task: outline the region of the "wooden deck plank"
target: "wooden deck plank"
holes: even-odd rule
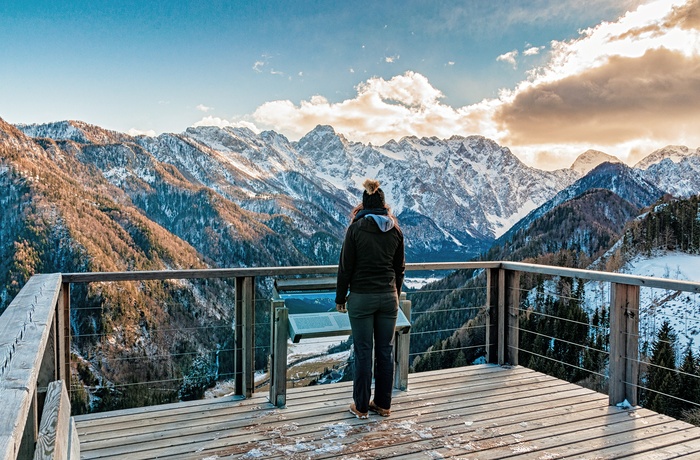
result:
[[[581,408],[549,417],[546,424],[540,423],[538,428],[533,428],[542,418],[532,415],[528,409],[518,420],[506,415],[507,420],[494,421],[487,411],[482,413],[478,423],[471,423],[476,418],[472,416],[466,417],[469,423],[463,423],[464,414],[460,413],[456,420],[448,416],[448,420],[417,418],[408,420],[416,425],[410,432],[418,432],[420,438],[422,432],[426,439],[415,439],[414,434],[399,442],[393,442],[379,450],[372,451],[382,457],[399,451],[401,455],[429,452],[431,456],[449,456],[450,452],[462,444],[466,444],[466,449],[456,449],[461,456],[466,452],[478,452],[505,445],[516,445],[524,433],[541,431],[543,425],[545,429],[561,427],[568,424],[571,430],[575,431],[581,422],[585,422],[596,417],[608,417],[608,424],[610,420],[609,413],[596,402],[595,406],[582,411]],[[615,409],[614,416],[619,422],[629,418],[625,413],[620,413]],[[363,450],[362,439],[351,443],[359,450]],[[501,450],[496,453],[496,458],[501,458],[505,455]],[[382,423],[382,425],[396,425],[395,421]],[[402,421],[396,426],[401,429]],[[495,445],[494,438],[500,439]],[[482,458],[481,452],[477,458]]]
[[[331,413],[332,420],[337,420],[338,416],[338,414],[337,413],[333,413],[332,415]],[[310,423],[314,423],[318,424],[318,420],[314,420]],[[545,388],[545,392],[542,394],[547,394],[547,390]],[[347,417],[350,414],[346,414]],[[344,411],[344,406],[343,409],[340,409]],[[550,378],[549,378],[551,380],[555,380]],[[586,391],[588,390],[583,390]],[[314,415],[315,417],[315,414]]]
[[[620,458],[623,454],[635,458],[664,459],[700,451],[700,429],[643,409],[633,412],[609,406],[607,396],[521,367],[507,368],[483,365],[409,375],[409,392],[395,392],[391,418],[372,417],[368,420],[357,420],[347,410],[352,392],[352,383],[288,389],[287,409],[276,409],[262,393],[242,401],[229,398],[124,411],[118,413],[75,417],[81,442],[81,459],[151,459],[254,458],[259,455],[268,458],[432,458],[540,458]]]
[[[157,415],[146,413],[136,414],[127,418],[121,418],[110,425],[109,433],[105,432],[102,424],[96,424],[93,420],[89,423],[79,422],[79,433],[84,441],[97,440],[104,437],[113,437],[117,431],[124,429],[129,430],[145,427],[154,430],[159,430],[158,425],[174,423],[183,418],[191,425],[202,419],[209,421],[217,417],[240,417],[241,421],[248,417],[255,417],[255,409],[264,407],[268,410],[274,408],[265,401],[261,403],[257,400],[253,403],[246,405],[242,402],[231,404],[210,405],[211,409],[207,410],[206,406],[196,406],[196,411],[175,414],[159,411]],[[491,391],[495,393],[520,391],[521,385],[531,385],[531,390],[540,386],[560,385],[564,383],[550,377],[533,374],[523,374],[522,379],[510,379],[506,388],[501,381],[492,382],[488,379],[484,379],[470,385],[465,385],[458,388],[447,386],[445,390],[431,393],[431,397],[450,397],[454,394],[471,394],[473,388],[477,388],[481,391]],[[285,411],[287,413],[299,410],[307,411],[319,407],[326,407],[329,403],[325,398],[314,398],[308,402],[296,399],[295,404],[288,407]],[[338,390],[332,393],[333,402],[341,400],[349,404],[348,393],[352,391],[350,383],[338,384]],[[339,400],[338,395],[343,395]]]
[[[199,414],[207,414],[217,410],[229,410],[232,401],[241,407],[241,412],[246,411],[252,406],[268,403],[266,399],[260,400],[261,395],[256,393],[255,398],[247,400],[233,397],[228,397],[199,401],[192,401],[100,413],[81,415],[75,417],[77,423],[83,433],[94,431],[98,432],[103,431],[102,425],[113,427],[120,421],[130,424],[141,414],[156,420],[159,416],[170,417],[184,414],[189,418],[195,417]],[[291,400],[297,402],[305,398],[309,398],[313,400],[322,400],[329,396],[341,396],[346,400],[348,391],[352,384],[347,382],[332,385],[328,385],[296,388],[289,390]],[[479,375],[479,382],[484,382],[490,378],[503,379],[502,375],[495,374],[499,370],[489,367],[472,366],[464,369],[461,373],[456,370],[444,370],[440,380],[447,386],[454,380],[468,385],[474,384],[467,377],[471,375]],[[440,370],[415,374],[412,374],[410,391],[416,391],[425,387],[435,387],[434,376],[439,374]],[[514,385],[517,379],[530,377],[534,375],[543,376],[525,368],[513,368],[511,379]]]
[[[311,417],[307,423],[317,427],[319,421],[316,413],[305,408],[301,408],[301,412],[296,416],[302,420],[297,420],[291,416],[292,414],[288,408],[276,415],[284,418],[288,424],[291,419],[291,423],[304,423],[303,419],[310,416]],[[352,417],[346,411],[347,400],[330,413],[330,420],[338,420],[339,417]],[[477,406],[487,402],[492,402],[489,400],[484,401],[479,395],[473,395],[468,393],[461,399],[472,400],[471,404]],[[124,445],[124,443],[145,441],[145,439],[138,439],[128,436],[116,440],[115,445],[121,445],[120,449],[127,449]],[[532,392],[535,390],[528,390],[528,392],[523,394],[523,398],[534,395],[541,396],[549,393],[549,387],[544,387],[536,394]],[[192,436],[194,431],[202,431],[195,427],[191,426],[183,430],[187,433],[175,433],[175,437],[186,436]],[[506,394],[500,398],[507,401],[514,399],[512,394]],[[203,442],[207,441],[212,435],[204,435],[204,439],[198,440]],[[203,431],[208,432],[213,428],[220,428],[218,427],[206,427]],[[328,412],[328,404],[325,404],[326,407],[322,408],[322,412]],[[250,425],[252,421],[244,421],[241,425]],[[147,446],[152,447],[157,445],[150,441]],[[269,416],[264,423],[270,423]],[[450,403],[445,399],[445,405]],[[231,442],[231,439],[221,442]],[[419,402],[420,407],[425,405]],[[556,379],[548,379],[556,382]],[[167,440],[162,443],[168,444]],[[89,444],[82,444],[85,447]],[[232,421],[228,423],[232,426]],[[99,446],[104,448],[104,445]]]
[[[485,404],[495,404],[500,402],[511,403],[519,399],[550,394],[551,382],[562,382],[547,378],[551,381],[545,385],[541,384],[539,388],[531,384],[519,397],[512,392],[505,388],[490,389],[491,394],[485,398],[479,394],[465,393],[461,389],[444,390],[440,392],[436,392],[431,396],[443,401],[443,405],[449,405],[459,401],[466,401],[469,405],[480,407]],[[313,432],[324,414],[328,414],[328,422],[336,420],[340,417],[352,417],[345,411],[349,400],[341,403],[334,401],[335,410],[329,411],[329,402],[321,402],[319,406],[311,408],[307,406],[286,409],[274,412],[274,416],[264,419],[264,423],[271,428],[275,426],[275,416],[283,417],[284,422],[276,423],[281,424],[294,423],[298,426],[310,425]],[[196,434],[203,434],[194,442],[205,442],[212,438],[211,432],[226,428],[231,429],[235,427],[249,427],[259,425],[256,419],[261,416],[254,414],[244,419],[232,421],[228,420],[222,420],[217,424],[213,424],[211,418],[206,420],[207,424],[203,426],[193,426],[188,419],[177,423],[170,433],[170,437],[188,436],[191,440]],[[151,448],[167,444],[168,440],[163,440],[164,432],[150,433],[138,430],[134,432],[124,432],[122,436],[100,443],[99,449],[115,446],[125,449],[124,443],[147,443]],[[428,407],[428,412],[432,411],[432,403],[429,407],[419,401],[409,403],[399,408],[404,412],[412,411],[409,415],[414,416],[416,408]],[[261,409],[263,417],[270,413],[270,409],[266,411]],[[89,446],[89,439],[84,439],[84,446]],[[233,440],[227,439],[224,444]],[[111,429],[108,434],[114,434]],[[395,410],[394,415],[399,413]]]
[[[490,392],[489,396],[504,394],[516,394],[523,391],[522,389],[526,384],[529,391],[539,388],[546,390],[552,388],[554,384],[560,386],[566,383],[552,378],[534,376],[526,380],[520,380],[523,384],[516,387],[505,387],[497,382],[493,384],[479,386],[480,391]],[[255,416],[253,413],[255,409],[274,409],[266,402],[261,405],[257,404],[243,408],[240,403],[234,406],[225,406],[209,411],[199,411],[193,414],[185,414],[187,421],[194,422],[202,418],[210,420],[219,415],[228,416],[240,414],[242,418]],[[296,404],[283,410],[288,414],[298,411],[305,411],[319,407],[326,407],[330,404],[338,404],[344,408],[350,401],[348,394],[352,387],[346,384],[342,399],[312,401]],[[133,428],[142,426],[153,427],[155,423],[175,421],[183,417],[182,415],[174,417],[145,417],[141,415],[127,421],[120,421],[109,427],[111,433],[121,427]],[[470,398],[479,398],[467,387],[458,388],[448,387],[442,390],[431,392],[431,398],[453,398],[455,394]],[[81,423],[80,433],[85,439],[89,439],[93,436],[104,436],[104,429],[96,430],[89,424]]]

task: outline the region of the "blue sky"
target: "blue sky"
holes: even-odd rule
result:
[[[655,61],[687,58],[692,69],[699,52],[697,15],[700,3],[696,0],[637,0],[427,1],[141,1],[0,1],[0,117],[11,123],[36,123],[75,119],[123,132],[156,134],[182,131],[195,124],[249,126],[255,129],[274,129],[295,140],[319,123],[330,124],[350,139],[378,144],[404,135],[439,136],[483,134],[505,145],[530,164],[568,166],[572,157],[592,146],[629,160],[668,143],[698,142],[695,137],[671,132],[630,132],[629,136],[612,135],[608,120],[588,121],[592,108],[560,110],[542,103],[542,94],[557,94],[565,104],[588,104],[574,97],[576,77],[586,73],[588,82],[608,81],[614,59],[642,59],[631,51],[607,50],[595,58],[582,55],[595,47],[596,34],[609,37],[613,25],[633,30],[657,26],[656,38],[672,35],[673,27],[661,28],[671,13],[681,11],[686,19],[678,28],[692,44],[690,51],[658,42],[644,45],[646,51],[671,50],[671,55],[654,55]],[[679,86],[694,102],[696,85],[691,75],[679,75]],[[550,141],[553,121],[584,124],[578,131],[557,128]],[[624,20],[640,6],[654,12],[637,13],[637,20]],[[626,118],[624,101],[615,101],[622,113],[608,115]],[[630,72],[640,72],[633,62],[622,62]],[[630,35],[649,41],[649,32]],[[650,111],[654,101],[636,110]],[[607,99],[593,101],[609,107]],[[571,60],[585,63],[575,69]],[[546,88],[546,93],[537,93],[537,86]],[[603,76],[589,73],[598,68]],[[698,115],[690,108],[687,117]],[[626,132],[625,125],[613,129]]]

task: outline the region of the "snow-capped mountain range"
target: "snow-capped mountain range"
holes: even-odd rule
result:
[[[17,125],[18,129],[41,144],[42,139],[51,139],[55,148],[75,154],[81,162],[97,167],[108,181],[127,192],[138,206],[145,209],[145,214],[163,214],[160,224],[166,226],[177,219],[176,211],[168,208],[168,194],[163,190],[157,204],[163,208],[156,213],[139,200],[148,188],[160,183],[168,183],[170,187],[205,187],[257,216],[284,216],[281,222],[301,232],[300,238],[326,232],[338,241],[347,223],[350,210],[361,198],[361,183],[367,176],[379,179],[394,213],[398,216],[409,241],[408,251],[412,260],[467,259],[481,252],[531,212],[543,206],[551,207],[589,187],[603,187],[618,192],[624,182],[617,174],[621,171],[639,186],[629,193],[643,197],[635,204],[644,205],[666,192],[684,196],[700,192],[700,150],[672,146],[654,152],[633,168],[621,166],[613,171],[597,168],[603,162],[620,163],[615,157],[593,150],[583,153],[569,169],[545,171],[524,165],[509,149],[481,136],[454,136],[448,139],[407,137],[378,146],[349,141],[330,126],[319,126],[295,143],[269,130],[258,134],[246,128],[196,127],[179,134],[163,134],[157,137],[131,136],[75,121],[39,125]],[[624,196],[633,203],[634,197]]]

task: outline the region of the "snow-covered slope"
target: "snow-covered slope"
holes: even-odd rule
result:
[[[49,138],[59,142],[58,149],[72,149],[85,162],[97,166],[111,183],[121,188],[130,188],[138,196],[137,189],[166,176],[183,187],[205,187],[244,209],[261,215],[261,222],[272,218],[284,225],[276,229],[295,227],[308,237],[322,231],[340,240],[350,211],[361,199],[361,184],[367,176],[379,179],[394,213],[398,215],[406,234],[410,261],[429,260],[468,259],[487,250],[490,245],[530,213],[557,196],[555,205],[573,196],[569,193],[558,194],[578,180],[590,180],[590,174],[581,179],[582,174],[601,167],[600,161],[617,162],[617,158],[592,150],[581,155],[569,170],[544,171],[524,165],[509,149],[481,136],[454,136],[448,139],[407,137],[378,146],[350,141],[329,126],[319,126],[295,143],[272,130],[257,134],[246,128],[196,127],[179,134],[163,134],[157,137],[127,136],[81,122],[67,121],[40,125],[19,125],[19,130],[34,138]],[[647,168],[624,173],[655,197],[659,191],[685,195],[700,192],[700,155],[675,147],[653,153],[642,165]],[[609,175],[602,179],[610,184],[597,185],[617,192],[625,182]],[[168,196],[162,196],[162,205],[167,206]],[[668,160],[682,158],[678,163]]]
[[[640,291],[640,347],[647,343],[650,348],[658,330],[664,321],[668,321],[677,335],[679,348],[676,356],[680,356],[689,344],[697,346],[700,336],[700,295],[687,292],[672,291],[663,289],[642,287]],[[628,274],[685,281],[700,282],[700,255],[677,252],[670,252],[649,256],[637,256],[625,264],[619,271]],[[603,305],[608,306],[610,297],[609,283],[591,281],[586,283],[585,302],[587,310],[591,312]]]
[[[396,214],[428,216],[444,234],[463,244],[470,237],[488,241],[499,236],[522,217],[577,178],[570,170],[547,172],[526,166],[506,148],[481,136],[454,136],[449,139],[406,137],[397,142],[391,141],[379,147],[350,142],[327,126],[319,126],[296,144],[301,160],[314,176],[325,179],[357,196],[365,177],[375,177],[379,179]]]
[[[611,163],[621,163],[621,161],[616,157],[597,150],[590,149],[580,155],[579,155],[570,168],[572,170],[583,176],[584,176],[601,164],[606,162]]]
[[[653,165],[661,162],[666,159],[670,160],[674,163],[678,163],[689,156],[700,155],[700,147],[694,151],[686,146],[669,145],[661,149],[656,150],[635,164],[634,167],[640,169],[647,169]]]

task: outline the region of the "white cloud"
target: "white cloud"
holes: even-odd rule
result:
[[[523,55],[528,56],[536,55],[539,54],[540,50],[544,48],[545,47],[539,47],[533,46],[528,48],[523,51]]]
[[[243,128],[247,128],[251,129],[254,133],[260,133],[261,131],[254,123],[243,119],[228,120],[218,117],[208,116],[203,118],[199,121],[193,124],[194,127],[203,126],[214,126],[222,128],[226,127]]]
[[[281,132],[292,139],[298,139],[319,124],[328,124],[351,139],[380,144],[409,135],[450,137],[455,134],[469,134],[480,132],[492,135],[497,134],[482,122],[493,109],[488,101],[468,108],[455,109],[440,102],[444,95],[430,84],[423,75],[410,71],[387,80],[378,77],[372,78],[358,85],[356,98],[330,103],[325,97],[317,95],[297,106],[289,100],[272,101],[260,106],[253,115],[256,122]]]
[[[454,66],[455,64],[455,62],[453,61],[448,61],[447,64],[447,66]]]
[[[514,69],[518,68],[517,67],[517,63],[516,59],[518,55],[518,50],[513,50],[511,51],[498,56],[496,59],[498,61],[503,61],[508,63],[511,64]]]
[[[352,140],[379,144],[408,135],[448,137],[454,135],[481,134],[508,146],[525,160],[540,167],[569,166],[577,155],[591,147],[617,156],[624,161],[636,161],[640,156],[666,144],[700,145],[700,133],[696,128],[700,123],[700,88],[694,75],[700,75],[700,25],[696,18],[700,0],[655,0],[611,22],[605,22],[583,31],[577,39],[552,42],[546,65],[528,71],[528,77],[512,89],[502,89],[498,97],[467,106],[455,108],[442,103],[443,94],[421,74],[410,71],[387,80],[375,76],[357,85],[355,97],[333,103],[320,95],[296,104],[288,100],[271,101],[260,106],[252,116],[257,125],[277,130],[292,139],[298,139],[319,124],[329,124]],[[516,66],[519,52],[514,50],[500,56],[496,59]],[[545,48],[527,45],[522,55],[533,56]]]
[[[196,108],[198,111],[205,112],[205,113],[214,109],[211,107],[209,107],[203,104],[200,104],[196,106]]]
[[[262,70],[265,65],[265,62],[263,61],[256,61],[253,66],[252,69],[257,72],[261,74],[263,70]]]
[[[648,139],[663,143],[682,143],[692,146],[700,141],[700,135],[692,127],[700,123],[700,87],[696,76],[700,74],[700,21],[695,20],[700,10],[700,0],[656,0],[627,13],[614,22],[605,22],[581,32],[581,37],[570,41],[552,42],[550,58],[547,64],[529,72],[530,77],[511,91],[503,91],[495,120],[504,132],[503,140],[514,145],[535,145],[544,142],[560,145],[596,140],[614,149],[627,146],[636,139]]]
[[[400,57],[399,55],[395,55],[393,56],[389,56],[385,57],[385,62],[389,63],[393,63],[399,59]]]
[[[135,128],[130,128],[127,133],[131,136],[138,136],[143,135],[151,137],[156,137],[156,132],[153,130],[142,130]]]

